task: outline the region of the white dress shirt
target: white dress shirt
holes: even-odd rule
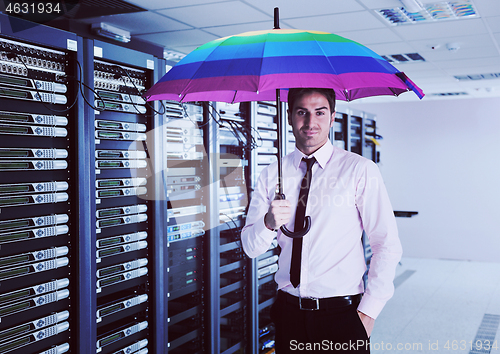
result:
[[[311,216],[311,229],[303,238],[300,285],[295,289],[290,282],[290,266],[293,240],[278,231],[277,239],[282,251],[279,257],[279,269],[275,275],[278,288],[296,296],[322,298],[365,293],[357,309],[375,319],[386,303],[392,296],[394,291],[393,281],[396,267],[402,254],[394,213],[384,184],[378,168],[374,162],[358,155],[333,146],[328,140],[324,145],[313,154],[317,161],[312,168],[312,178],[305,216]],[[277,161],[264,169],[259,177],[249,208],[245,226],[242,231],[242,245],[247,255],[253,258],[266,253],[277,233],[264,225],[264,217],[275,195],[277,180]],[[283,158],[283,190],[286,197],[292,204],[292,217],[286,225],[289,230],[293,230],[296,206],[300,190],[300,183],[305,173],[306,163],[300,163],[305,154],[297,149]],[[364,229],[368,237],[373,253],[365,291],[362,277],[366,268],[361,238]]]

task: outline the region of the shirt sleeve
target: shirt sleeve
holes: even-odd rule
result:
[[[274,196],[274,190],[269,190],[267,182],[268,178],[268,172],[269,168],[265,168],[259,177],[251,200],[247,215],[245,227],[244,225],[241,235],[242,245],[245,252],[249,257],[254,258],[266,252],[269,248],[273,240],[276,236],[276,232],[268,229],[264,223],[264,217],[268,210]]]
[[[358,180],[356,191],[356,203],[363,225],[364,230],[368,237],[372,251],[372,254],[365,293],[357,309],[372,318],[377,317],[388,300],[393,296],[394,290],[393,282],[397,265],[402,255],[402,249],[398,234],[396,222],[392,206],[378,167],[374,162],[367,160],[366,164],[362,170]]]

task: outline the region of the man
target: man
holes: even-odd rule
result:
[[[376,318],[394,291],[393,280],[396,266],[400,260],[402,252],[393,211],[378,168],[372,161],[333,146],[327,137],[335,118],[335,92],[330,89],[301,88],[288,90],[288,120],[296,140],[296,150],[283,158],[283,189],[286,199],[280,200],[275,197],[277,177],[277,163],[268,166],[259,177],[250,205],[245,226],[242,231],[242,244],[246,253],[253,258],[265,253],[276,236],[280,246],[279,269],[274,276],[280,290],[270,313],[276,329],[276,354],[295,353],[302,350],[316,353],[331,352],[369,353],[369,338]],[[296,213],[297,204],[301,204],[311,218],[311,228],[300,241],[287,236],[279,230],[283,224],[290,230],[302,229],[302,220],[294,229],[294,221],[301,211]],[[373,254],[365,290],[362,277],[366,269],[361,238],[363,229],[369,238]],[[302,158],[315,158],[306,162]],[[311,172],[306,172],[311,165]]]

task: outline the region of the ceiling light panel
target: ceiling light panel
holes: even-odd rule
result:
[[[386,55],[382,55],[382,59],[383,58],[389,62],[397,63],[416,62],[425,62],[425,60],[420,54],[416,53],[407,53],[405,54],[398,54]]]
[[[426,23],[444,20],[456,20],[470,18],[478,18],[479,16],[471,0],[463,0],[459,1],[439,1],[431,3],[422,4],[423,10],[416,12],[412,12],[404,7],[389,8],[374,10],[385,20],[392,25],[399,25],[421,23]]]
[[[500,73],[490,73],[486,74],[482,74],[462,75],[456,75],[454,76],[457,80],[462,81],[472,81],[483,80],[496,79],[500,78]]]
[[[456,96],[461,96],[468,95],[468,93],[466,92],[442,92],[438,93],[431,93],[428,95],[433,96],[447,97]]]

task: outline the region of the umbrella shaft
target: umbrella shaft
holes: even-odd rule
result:
[[[280,8],[276,7],[274,9],[274,29],[280,29],[279,24],[279,9]]]
[[[280,95],[280,89],[276,89],[276,94],[277,116],[277,123],[278,151],[278,155],[279,155],[277,160],[278,164],[278,190],[280,195],[284,194],[283,193],[282,178],[282,141],[282,113]]]

